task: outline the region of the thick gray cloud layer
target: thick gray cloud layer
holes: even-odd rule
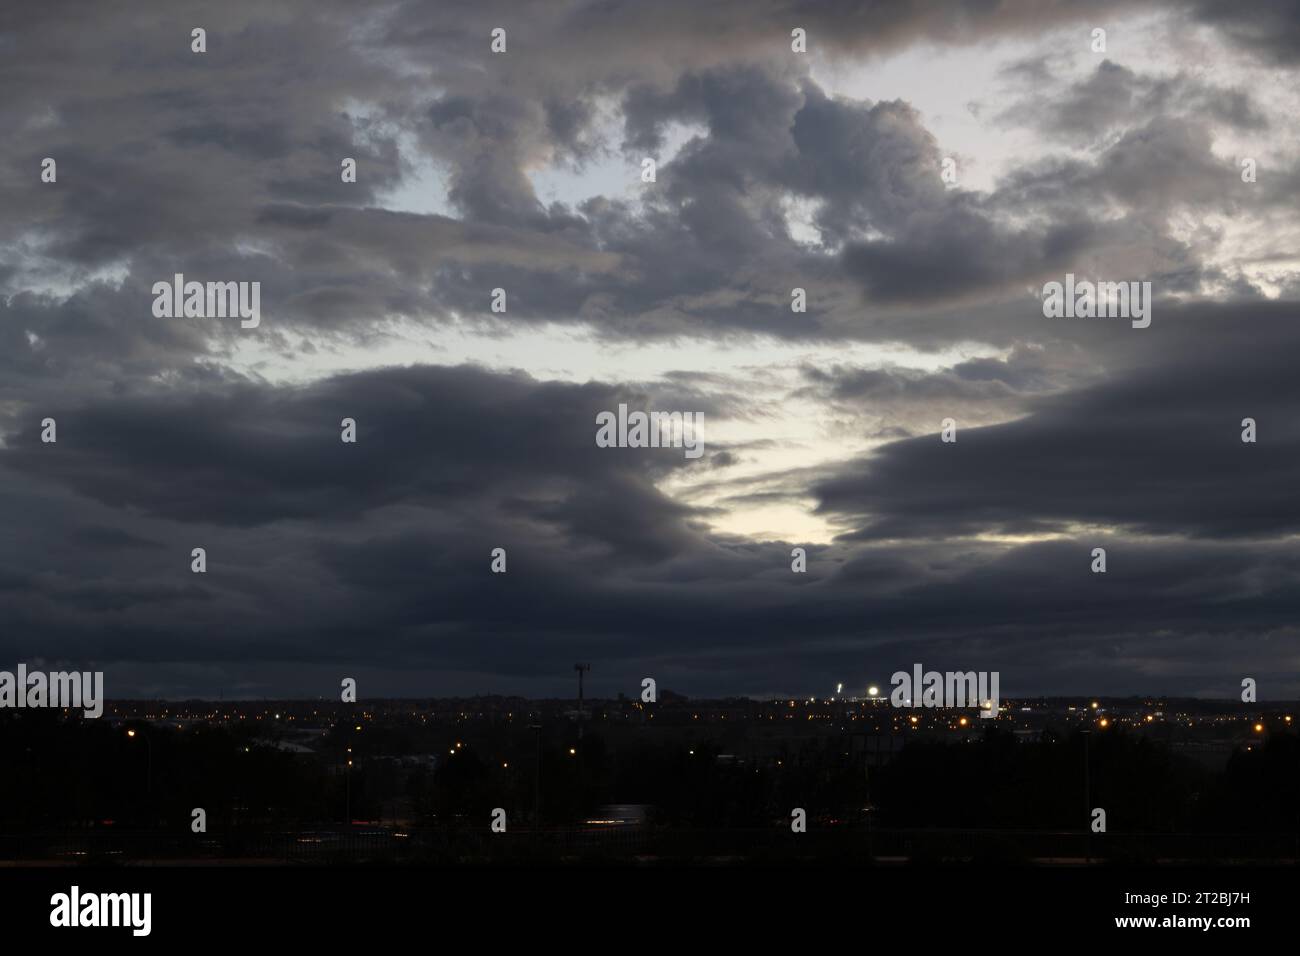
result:
[[[56,3],[8,5],[0,22],[0,382],[0,658],[104,665],[121,693],[333,693],[342,674],[367,674],[369,693],[558,690],[573,659],[599,661],[603,691],[632,690],[647,673],[691,693],[812,693],[912,664],[1003,670],[1005,693],[1051,691],[1231,693],[1245,673],[1300,694],[1291,606],[1300,443],[1293,374],[1298,278],[1280,253],[1277,299],[1232,263],[1272,253],[1224,254],[1222,221],[1294,217],[1300,166],[1293,155],[1262,155],[1259,182],[1246,185],[1221,136],[1269,136],[1294,118],[1270,113],[1253,91],[1189,68],[1170,76],[1104,57],[1079,78],[1039,53],[1009,68],[995,123],[1035,131],[1044,145],[985,191],[946,186],[937,175],[946,150],[908,99],[848,99],[788,47],[793,26],[839,67],[917,48],[1024,43],[1133,15],[1133,4],[566,3],[252,3]],[[751,449],[715,443],[698,463],[670,450],[596,449],[594,414],[621,401],[739,416],[767,397],[737,382],[621,381],[593,367],[586,385],[466,366],[373,367],[290,386],[260,379],[237,361],[238,322],[154,319],[151,286],[174,275],[262,282],[261,341],[304,370],[331,343],[364,351],[394,316],[438,334],[468,326],[486,337],[557,322],[646,350],[690,337],[724,345],[760,332],[794,344],[871,343],[925,351],[969,342],[998,354],[934,371],[849,365],[804,368],[797,397],[866,425],[883,446],[827,467],[788,470],[762,486],[731,475]],[[665,491],[685,468],[704,469],[739,500],[800,501],[844,530],[832,545],[809,545],[809,574],[789,572],[792,545],[710,531],[711,514]],[[1227,17],[1216,4],[1142,4],[1172,27],[1208,29],[1246,61],[1286,71],[1300,61],[1294,4],[1258,4]],[[1156,322],[1141,332],[1118,320],[1044,320],[1036,289],[1068,272],[1156,283]],[[591,170],[662,157],[656,184],[542,201],[534,179],[544,169]],[[438,171],[440,214],[401,209],[390,196],[418,182],[425,162]],[[939,443],[936,424],[950,414],[961,422],[957,445]],[[1088,551],[1105,544],[1109,574],[1088,574]],[[509,573],[488,574],[489,551],[508,548]],[[208,549],[208,575],[189,573],[189,550]],[[358,420],[359,444],[338,441],[342,417]],[[508,54],[489,53],[489,32],[508,28]],[[494,287],[510,292],[507,314],[488,313]],[[38,182],[45,156],[58,159],[58,184]],[[809,289],[808,312],[790,313],[792,287]],[[208,53],[189,52],[192,27],[208,30]],[[358,183],[339,182],[342,157],[358,160]],[[58,419],[58,444],[39,441],[43,417]],[[1259,421],[1258,444],[1238,440],[1246,416]]]

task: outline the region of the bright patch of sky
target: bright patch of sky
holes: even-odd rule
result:
[[[446,176],[432,158],[420,152],[414,136],[406,131],[396,134],[399,152],[406,168],[403,177],[395,187],[376,193],[376,206],[392,211],[452,217],[456,214],[448,199],[448,190]]]
[[[584,200],[599,196],[635,201],[647,184],[642,182],[642,161],[647,158],[654,159],[659,169],[671,163],[683,146],[695,137],[707,135],[707,128],[697,124],[669,123],[663,131],[664,141],[660,149],[651,154],[621,152],[622,119],[606,107],[596,127],[595,138],[600,145],[593,156],[578,164],[555,164],[529,171],[535,194],[546,204],[557,201],[574,206]]]

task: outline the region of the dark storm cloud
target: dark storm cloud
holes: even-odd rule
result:
[[[1020,348],[1004,358],[974,359],[956,364],[950,368],[927,372],[912,369],[839,366],[801,368],[804,385],[794,394],[873,425],[871,436],[882,439],[932,433],[943,418],[959,414],[967,424],[1001,421],[1027,413],[1034,398],[1065,390],[1091,380],[1091,376],[1042,349]]]
[[[1105,60],[1084,81],[1053,91],[1049,76],[1038,76],[1035,94],[1011,106],[1001,114],[1001,120],[1029,125],[1050,136],[1086,145],[1113,131],[1146,123],[1158,116],[1192,116],[1241,129],[1258,130],[1267,126],[1267,120],[1256,108],[1245,90],[1216,87],[1185,75],[1168,78],[1147,77],[1110,60]],[[1056,95],[1044,95],[1049,90]]]
[[[618,479],[618,495],[636,491],[631,506],[648,525],[684,510],[650,491],[649,480],[690,464],[679,449],[653,449],[621,455],[595,446],[596,414],[625,402],[646,408],[645,394],[603,386],[572,386],[488,373],[471,367],[437,370],[426,368],[359,373],[299,389],[276,389],[249,383],[185,394],[155,391],[86,406],[51,406],[44,411],[59,422],[59,444],[41,443],[39,422],[33,420],[11,437],[0,461],[14,471],[64,486],[86,497],[151,516],[200,524],[248,526],[289,519],[340,520],[399,503],[430,507],[450,501],[507,500],[520,516],[561,523],[570,518],[594,532],[599,529],[570,498],[579,499],[624,470],[635,480]],[[355,419],[360,437],[356,446],[340,441],[342,418]],[[682,391],[663,389],[656,407],[682,408]]]
[[[511,49],[519,54],[509,64],[508,82],[533,83],[548,61],[564,62],[570,69],[547,77],[547,83],[576,85],[617,72],[664,75],[676,66],[693,68],[789,50],[791,29],[802,26],[811,42],[840,54],[872,55],[922,41],[968,45],[995,36],[1018,36],[1125,11],[1130,12],[1159,4],[1094,0],[1070,0],[1047,4],[1030,0],[949,2],[945,0],[917,0],[880,5],[848,0],[751,0],[741,3],[698,4],[689,0],[670,0],[650,6],[631,0],[593,0],[548,7],[521,8],[510,0],[461,0],[437,5],[440,17],[431,17],[426,3],[400,4],[386,22],[386,40],[403,49],[421,53],[439,45],[448,51],[450,72],[460,72],[478,60],[463,50],[501,24],[511,28]]]
[[[1181,205],[1219,212],[1253,207],[1257,211],[1276,197],[1272,186],[1241,183],[1240,171],[1231,160],[1217,159],[1210,151],[1212,137],[1207,127],[1198,122],[1172,117],[1156,117],[1141,126],[1125,131],[1106,151],[1103,163],[1047,159],[1015,171],[1003,184],[998,196],[1006,208],[1017,202],[1043,210],[1071,210],[1085,204],[1095,206],[1115,202],[1131,210],[1133,219],[1158,227],[1173,208]],[[1160,232],[1149,238],[1161,239]]]
[[[1064,272],[1096,245],[1103,228],[1087,221],[1063,223],[1032,231],[1001,229],[986,216],[954,203],[950,211],[929,217],[916,217],[909,225],[909,231],[893,239],[850,244],[842,253],[846,272],[860,281],[869,301],[891,303],[920,303],[957,299],[965,295],[1006,289],[1012,283],[1034,280],[1045,274]]]
[[[1300,398],[1292,386],[1295,307],[1269,304],[1221,310],[1220,320],[1233,323],[1236,340],[1177,355],[1097,385],[1031,401],[1031,414],[1006,424],[961,430],[956,443],[941,443],[936,433],[895,443],[814,488],[822,510],[854,519],[863,538],[1039,533],[1090,524],[1145,534],[1203,537],[1272,537],[1300,531],[1300,513],[1291,490],[1300,476]],[[1241,442],[1242,418],[1255,418],[1264,436],[1256,445]]]
[[[371,664],[402,659],[454,664],[435,643],[421,652],[406,645],[421,636],[497,633],[521,640],[566,601],[582,619],[586,580],[598,583],[612,556],[643,575],[675,556],[714,550],[691,525],[692,511],[657,492],[653,479],[690,464],[678,449],[599,449],[594,445],[595,413],[623,401],[644,405],[645,394],[603,386],[561,386],[474,369],[423,369],[366,372],[290,392],[245,383],[183,397],[159,390],[92,406],[55,408],[60,442],[45,446],[31,429],[18,433],[0,456],[10,516],[0,564],[15,586],[4,589],[5,653],[21,656],[38,646],[45,654],[150,662],[186,660],[231,666],[236,662],[344,658],[365,647]],[[496,580],[487,570],[492,546],[508,548],[511,576]],[[339,419],[356,417],[360,441],[352,446],[339,441]],[[189,551],[199,545],[208,551],[209,574],[191,574]],[[499,582],[520,581],[513,592]]]
[[[1247,4],[1227,5],[1203,0],[1195,5],[1195,15],[1200,21],[1212,26],[1244,48],[1261,53],[1276,63],[1293,68],[1300,60],[1300,5],[1294,0],[1260,0]]]

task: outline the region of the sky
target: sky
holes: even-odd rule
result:
[[[1299,697],[1300,387],[1292,366],[1300,341],[1300,7],[1294,2],[899,2],[354,2],[319,0],[136,3],[51,0],[0,9],[0,528],[0,667],[102,670],[111,697],[334,697],[349,676],[361,697],[572,693],[574,661],[591,662],[590,695],[639,694],[643,677],[691,697],[850,695],[910,668],[999,671],[1003,697],[1044,694],[1237,696],[1250,676],[1263,700]],[[1126,318],[1045,317],[1044,287],[1066,278],[1151,283],[1151,325],[1135,329]],[[702,414],[704,450],[597,446],[597,415],[620,407]],[[156,316],[153,285],[181,273],[190,281],[260,282],[260,319]]]

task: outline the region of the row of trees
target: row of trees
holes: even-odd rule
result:
[[[136,735],[96,721],[63,721],[44,711],[0,717],[0,761],[7,785],[0,789],[0,831],[115,825],[123,828],[188,827],[193,807],[206,809],[210,829],[335,826],[346,819],[486,826],[493,807],[507,807],[515,824],[531,823],[539,793],[543,825],[578,824],[602,804],[652,804],[658,825],[694,829],[771,827],[801,806],[816,823],[885,828],[1076,829],[1089,807],[1104,807],[1114,826],[1150,832],[1293,832],[1300,823],[1300,737],[1275,733],[1232,755],[1223,771],[1209,770],[1150,740],[1116,731],[1021,742],[993,727],[982,740],[912,742],[881,767],[869,767],[866,755],[837,745],[835,737],[814,737],[764,760],[718,759],[722,747],[706,739],[625,735],[613,741],[593,731],[579,744],[567,723],[542,733],[540,787],[537,766],[538,738],[527,726],[496,733],[495,739],[447,742],[445,730],[420,741],[339,725],[315,754],[295,754],[267,745],[245,729],[202,726],[183,730],[141,724]]]

